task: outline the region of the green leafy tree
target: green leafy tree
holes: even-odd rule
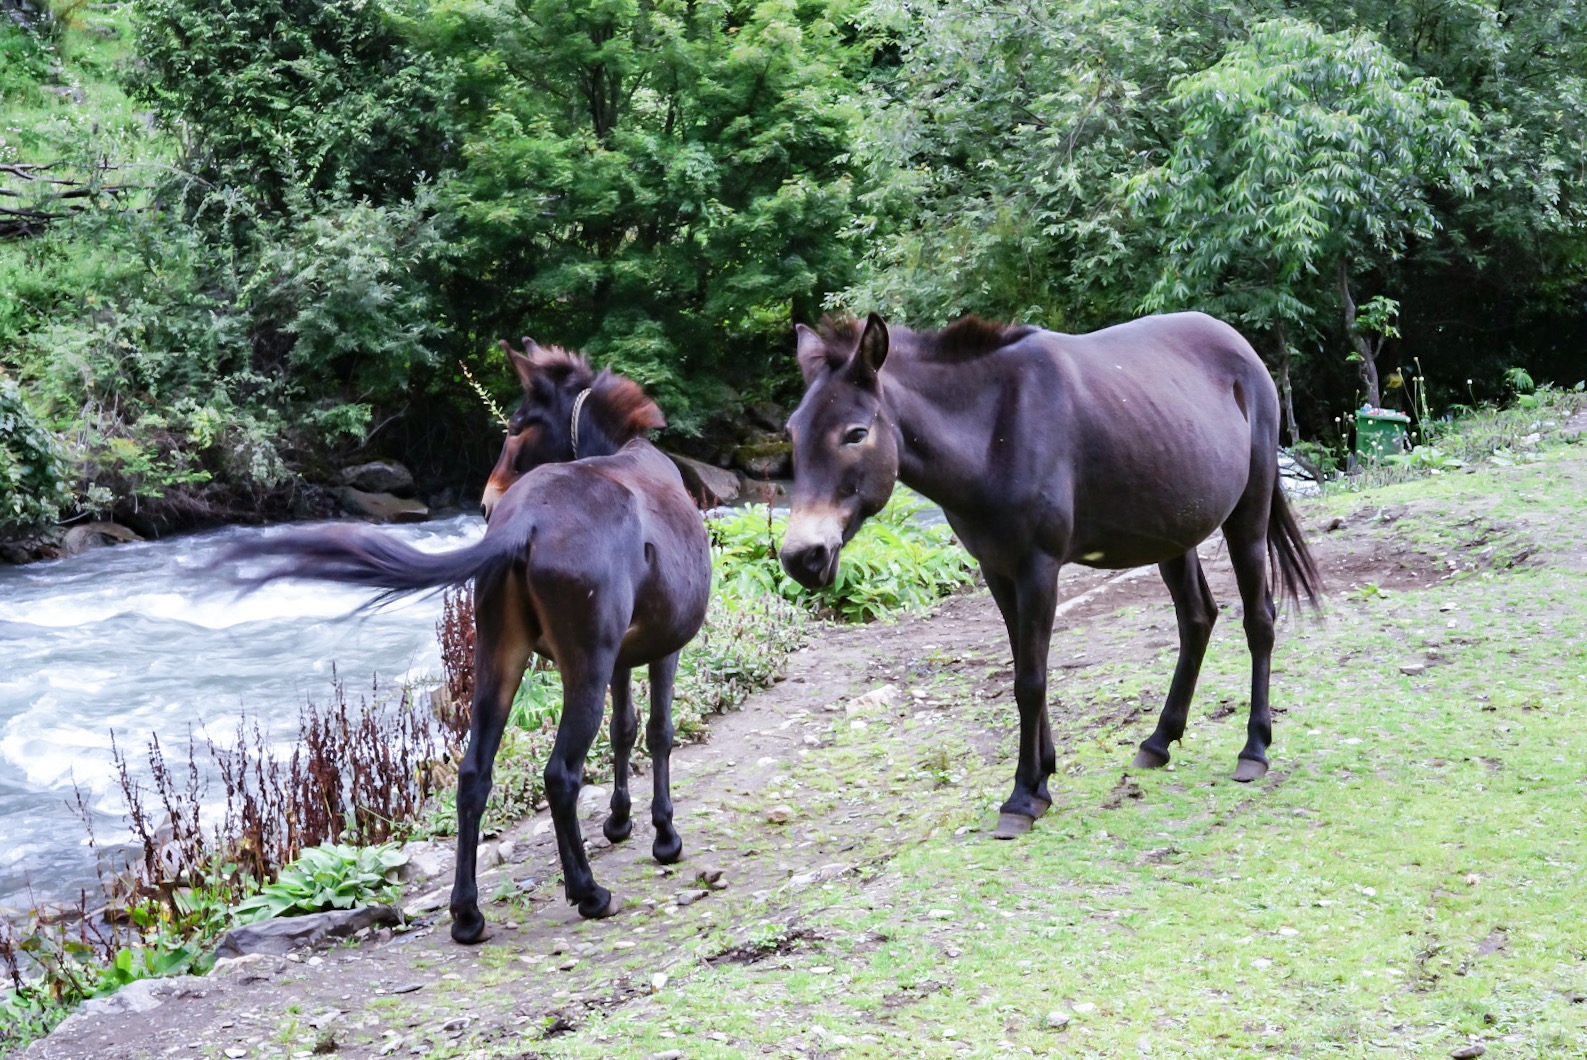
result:
[[[16,382],[0,375],[0,533],[12,533],[34,529],[57,519],[61,509],[70,502],[69,471],[60,443],[36,416]]]
[[[877,71],[867,92],[869,105],[856,150],[864,169],[863,215],[850,230],[865,251],[862,276],[841,299],[857,309],[875,308],[921,324],[942,323],[970,312],[1078,329],[1112,323],[1132,311],[1152,247],[1125,210],[1117,186],[1137,169],[1141,157],[1163,145],[1170,79],[1214,60],[1230,27],[1226,10],[1168,0],[1083,0],[1059,5],[1028,0],[878,0],[867,9],[874,31],[889,41],[897,59]]]
[[[1295,426],[1289,374],[1294,340],[1319,328],[1318,309],[1333,303],[1356,351],[1369,402],[1378,403],[1376,348],[1362,333],[1351,289],[1357,277],[1402,255],[1411,239],[1431,240],[1441,226],[1433,191],[1470,192],[1476,158],[1470,109],[1427,78],[1416,77],[1369,33],[1329,33],[1298,19],[1277,19],[1258,24],[1215,65],[1177,81],[1170,105],[1178,126],[1161,162],[1130,182],[1130,204],[1160,232],[1162,261],[1157,281],[1140,304],[1147,310],[1184,307],[1207,308],[1264,336],[1284,390],[1293,439]]]
[[[844,34],[836,4],[782,0],[754,3],[612,0],[498,1],[438,8],[428,30],[433,48],[457,60],[465,71],[456,92],[465,133],[461,169],[442,188],[458,226],[458,250],[447,287],[453,325],[471,347],[520,331],[588,350],[653,389],[675,428],[697,429],[726,386],[761,387],[781,361],[791,321],[812,315],[826,290],[847,279],[847,250],[837,237],[850,216],[851,183],[844,162],[853,112],[847,75],[859,58]]]
[[[248,190],[280,211],[291,191],[338,192],[348,198],[383,203],[408,198],[417,184],[440,167],[447,144],[444,107],[447,81],[434,57],[408,45],[403,16],[424,10],[411,0],[134,0],[138,65],[132,87],[164,124],[184,137],[189,170],[209,182]]]

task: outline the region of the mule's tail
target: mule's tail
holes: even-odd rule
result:
[[[1275,596],[1298,603],[1303,592],[1311,609],[1319,609],[1322,579],[1307,546],[1301,529],[1288,503],[1280,480],[1275,475],[1267,534],[1270,574]]]
[[[447,552],[427,553],[370,526],[350,525],[296,530],[233,545],[221,553],[210,566],[211,571],[226,570],[235,584],[250,589],[284,578],[338,582],[384,589],[371,603],[419,591],[457,585],[472,579],[494,580],[527,550],[531,533],[500,532],[487,535],[477,543]],[[244,571],[239,565],[266,560],[264,568]]]

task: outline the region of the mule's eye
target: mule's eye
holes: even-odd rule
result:
[[[857,444],[865,440],[869,432],[867,428],[863,427],[855,427],[846,432],[843,439],[844,443],[850,445]]]

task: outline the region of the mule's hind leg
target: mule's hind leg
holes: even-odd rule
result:
[[[468,944],[482,940],[485,923],[477,902],[476,861],[480,822],[492,783],[493,763],[515,695],[530,655],[530,638],[524,628],[524,613],[521,593],[514,586],[504,583],[477,589],[476,620],[475,686],[468,742],[459,767],[457,804],[458,822],[457,860],[450,906],[453,921],[450,933],[456,942]]]
[[[1244,626],[1252,662],[1251,700],[1247,742],[1240,754],[1233,780],[1249,783],[1264,776],[1268,767],[1266,752],[1272,739],[1269,689],[1276,611],[1268,580],[1266,541],[1263,537],[1245,539],[1229,534],[1226,528],[1226,538],[1244,609]]]
[[[674,682],[679,660],[677,652],[650,665],[651,708],[647,729],[647,741],[652,762],[653,782],[652,820],[655,830],[653,855],[658,863],[669,864],[677,861],[681,855],[682,841],[673,824],[673,806],[670,793],[670,758],[674,737],[671,709]]]
[[[603,825],[603,833],[610,842],[617,843],[626,840],[632,832],[631,801],[629,786],[630,756],[637,736],[638,719],[632,703],[631,688],[631,671],[627,669],[616,669],[611,683],[612,715],[610,721],[611,742],[614,760],[614,782],[610,805],[610,813]]]
[[[617,911],[619,904],[609,891],[595,883],[585,851],[577,813],[577,800],[586,756],[601,723],[606,689],[612,673],[616,651],[614,646],[563,660],[564,702],[555,742],[544,771],[545,792],[550,804],[564,878],[565,895],[584,918],[607,917]]]
[[[1142,744],[1132,763],[1135,768],[1159,768],[1170,761],[1170,744],[1181,739],[1186,727],[1188,713],[1217,614],[1217,606],[1208,586],[1196,552],[1193,548],[1183,555],[1159,564],[1159,570],[1175,604],[1179,636],[1179,654],[1171,685],[1156,728]]]

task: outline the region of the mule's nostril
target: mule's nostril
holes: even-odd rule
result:
[[[490,507],[484,503],[480,503],[480,511],[483,518],[488,522],[490,514]]]

